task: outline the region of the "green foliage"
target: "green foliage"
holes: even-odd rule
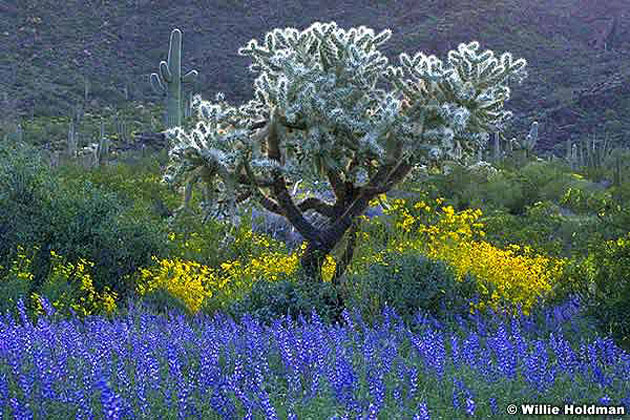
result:
[[[24,253],[22,248],[16,249],[23,252],[18,252],[14,260],[10,262],[8,266],[0,266],[0,296],[3,296],[0,300],[0,313],[15,312],[16,304],[20,298],[26,300],[32,287],[31,281],[32,279],[32,274],[30,274],[31,259]]]
[[[348,298],[345,305],[359,309],[366,320],[374,321],[379,318],[385,305],[392,307],[405,321],[411,322],[419,309],[442,319],[450,316],[467,312],[470,307],[469,301],[475,297],[477,288],[475,279],[467,277],[462,281],[458,281],[453,273],[444,263],[432,261],[417,253],[412,252],[401,254],[391,252],[386,254],[383,263],[373,263],[365,274],[349,276],[344,285]]]
[[[576,288],[585,299],[589,313],[598,319],[600,328],[606,333],[611,335],[626,347],[630,346],[630,301],[628,297],[630,293],[630,234],[615,240],[607,241],[591,247],[589,254],[573,271],[574,275],[573,282]]]
[[[481,208],[486,212],[497,209],[504,210],[516,215],[521,215],[525,213],[527,208],[541,201],[556,201],[571,187],[589,190],[595,189],[591,183],[569,173],[566,166],[553,163],[535,161],[522,166],[513,166],[509,162],[496,168],[480,164],[470,167],[454,166],[448,175],[435,174],[431,176],[427,188],[431,188],[434,195],[448,198],[457,208],[462,209],[473,207]]]
[[[182,314],[189,314],[188,308],[183,300],[169,293],[165,290],[160,288],[161,289],[156,289],[149,292],[142,298],[142,304],[146,306],[152,313],[166,315],[174,312]]]
[[[163,255],[167,249],[165,241],[166,232],[153,222],[151,216],[134,211],[134,206],[124,202],[114,193],[107,191],[80,177],[70,179],[53,173],[43,164],[35,151],[27,147],[1,145],[0,151],[0,251],[0,264],[6,266],[13,259],[17,245],[37,245],[41,250],[32,265],[36,283],[43,281],[50,265],[49,251],[54,250],[74,261],[83,258],[95,263],[94,280],[97,287],[109,286],[121,296],[126,296],[128,291],[122,281],[123,277],[149,262],[151,255]]]
[[[277,281],[258,280],[254,283],[251,291],[240,300],[229,306],[227,313],[237,318],[247,314],[259,318],[262,322],[269,323],[279,317],[288,315],[296,320],[300,315],[308,317],[314,309],[324,320],[331,322],[339,319],[343,308],[337,291],[333,285],[329,283],[302,282],[291,279],[282,279]]]

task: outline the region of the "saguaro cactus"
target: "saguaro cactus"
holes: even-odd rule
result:
[[[84,75],[84,101],[86,105],[87,106],[89,98],[90,88],[90,84],[89,79],[87,75]]]
[[[96,151],[96,160],[98,164],[102,166],[106,164],[109,151],[109,139],[105,135],[104,121],[101,121],[100,130],[100,136]]]
[[[522,143],[522,147],[526,152],[526,156],[529,157],[538,141],[538,122],[534,121],[531,126],[529,133],[526,137]]]
[[[190,83],[194,81],[198,74],[197,70],[192,70],[182,76],[181,60],[182,42],[182,32],[178,29],[174,29],[171,34],[170,39],[168,61],[161,61],[159,67],[159,73],[151,73],[151,82],[155,90],[159,92],[166,92],[167,98],[167,111],[166,124],[169,129],[177,126],[181,126],[182,116],[182,83]]]
[[[117,113],[114,118],[115,127],[118,138],[118,140],[125,143],[129,143],[130,139],[131,139],[131,135],[128,124],[123,115]]]
[[[24,134],[23,129],[21,123],[19,123],[16,130],[16,138],[18,142],[22,142],[24,137]]]
[[[67,145],[67,152],[70,157],[75,157],[77,154],[78,139],[77,136],[75,120],[73,119],[69,125]]]

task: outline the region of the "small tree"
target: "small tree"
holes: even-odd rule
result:
[[[303,32],[293,28],[276,29],[266,34],[263,46],[254,39],[238,52],[252,59],[250,70],[258,73],[255,83],[254,99],[238,107],[229,105],[220,93],[213,104],[196,96],[194,106],[200,122],[189,132],[177,126],[168,132],[172,142],[166,180],[186,187],[185,204],[189,201],[193,185],[200,181],[204,192],[203,204],[210,214],[232,213],[237,205],[252,199],[271,212],[284,216],[306,240],[307,246],[301,261],[302,269],[311,279],[320,279],[323,261],[347,234],[351,234],[333,279],[338,280],[352,259],[356,221],[375,197],[388,191],[407,176],[415,165],[428,165],[451,160],[469,164],[474,153],[486,144],[490,132],[501,130],[511,114],[503,109],[510,92],[507,82],[526,77],[524,59],[516,60],[507,52],[497,58],[492,51],[478,52],[479,43],[460,44],[456,51],[450,51],[446,63],[433,56],[400,54],[400,67],[389,66],[387,58],[377,49],[392,35],[389,29],[376,34],[371,28],[340,29],[334,22],[324,24],[317,22]],[[291,183],[313,176],[326,178],[334,196],[334,203],[312,196],[296,201],[290,190]],[[313,224],[312,212],[326,223]]]

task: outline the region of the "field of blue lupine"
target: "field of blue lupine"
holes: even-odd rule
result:
[[[197,316],[191,320],[180,314],[156,315],[130,305],[126,315],[112,319],[95,315],[84,320],[57,318],[53,307],[45,303],[46,315],[33,324],[22,305],[18,305],[19,320],[7,315],[0,322],[0,405],[3,418],[31,419],[36,418],[119,419],[142,418],[375,419],[379,418],[414,419],[496,418],[504,414],[507,405],[550,400],[576,404],[630,404],[630,354],[616,346],[611,340],[591,336],[580,327],[580,304],[575,300],[530,316],[478,315],[455,319],[451,327],[419,312],[414,323],[407,327],[393,310],[385,308],[382,323],[369,328],[357,313],[343,312],[344,322],[326,326],[315,313],[296,322],[287,317],[266,327],[247,315],[237,322],[226,316]]]

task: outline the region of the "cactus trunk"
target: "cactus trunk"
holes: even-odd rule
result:
[[[182,41],[182,32],[178,29],[174,29],[171,34],[169,48],[168,60],[160,62],[159,69],[159,73],[153,73],[151,76],[151,81],[154,88],[159,91],[166,92],[167,100],[167,107],[166,122],[167,128],[172,128],[181,125],[183,109],[182,102],[182,83],[188,83],[193,82],[197,75],[197,70],[192,70],[184,75],[182,75],[181,59]]]

